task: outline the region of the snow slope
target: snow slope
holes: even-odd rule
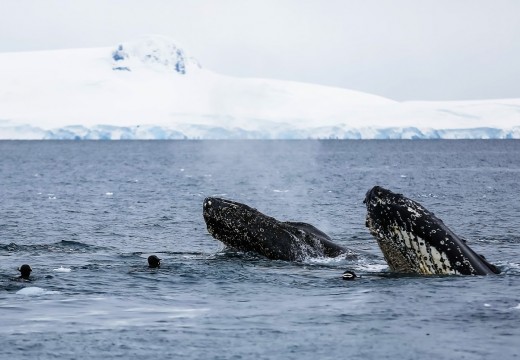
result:
[[[112,48],[80,49],[0,54],[0,139],[111,139],[226,138],[520,138],[520,99],[449,102],[398,102],[378,96],[351,90],[294,82],[264,79],[238,78],[220,75],[203,68],[182,49],[169,39],[161,36],[152,36],[116,45]]]

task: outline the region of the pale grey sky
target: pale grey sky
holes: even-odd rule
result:
[[[205,67],[223,74],[245,77],[261,77],[308,82],[360,90],[399,100],[452,100],[520,97],[520,1],[512,0],[206,0],[0,0],[0,52],[83,47],[115,46],[119,42],[133,39],[145,34],[161,34],[173,38]]]

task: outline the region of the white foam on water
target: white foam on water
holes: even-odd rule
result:
[[[71,268],[66,268],[62,266],[58,267],[60,268],[53,269],[53,271],[58,272],[71,272]]]
[[[31,296],[49,295],[52,294],[60,294],[60,292],[58,291],[47,290],[39,287],[26,287],[16,292],[16,294],[20,295]]]
[[[388,269],[388,265],[386,264],[361,264],[363,265],[359,265],[358,269],[361,270],[369,272],[382,272]]]
[[[149,314],[156,314],[170,318],[191,317],[195,317],[199,315],[210,311],[210,308],[190,308],[168,307],[163,307],[159,308],[155,307],[136,307],[130,308],[123,310],[130,313]]]
[[[335,265],[348,262],[347,261],[344,255],[340,255],[340,256],[332,258],[328,257],[310,257],[305,259],[305,262],[311,264],[333,264]]]

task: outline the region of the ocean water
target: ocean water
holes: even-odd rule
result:
[[[520,358],[520,141],[372,141],[4,141],[0,142],[0,359],[123,359],[152,357],[194,359],[455,359]],[[389,273],[381,253],[365,226],[364,194],[376,184],[402,193],[424,205],[503,272],[497,276],[403,276]],[[334,241],[361,253],[359,259],[310,259],[297,263],[271,260],[227,249],[208,234],[202,215],[202,199],[211,195],[243,202],[279,219],[309,222],[329,234]],[[17,280],[17,268],[27,262],[33,269],[30,283]],[[163,258],[161,269],[147,269],[146,259],[151,253]],[[341,274],[349,268],[361,276],[354,281],[342,281]]]

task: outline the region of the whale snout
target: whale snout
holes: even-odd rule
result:
[[[211,197],[206,197],[203,203],[203,215],[206,220],[215,216],[215,213],[219,207],[219,199]]]
[[[393,192],[380,186],[375,186],[367,191],[363,203],[367,205],[367,209],[374,205],[380,202],[391,203],[399,203],[403,199],[403,195],[398,193]]]
[[[363,201],[363,204],[368,204],[370,201],[372,194],[373,188],[369,190],[368,190],[365,195],[365,197]]]
[[[368,190],[365,196],[365,198],[363,202],[364,204],[368,204],[375,198],[381,195],[385,189],[384,189],[379,186],[374,186],[374,187]]]
[[[214,220],[221,219],[231,212],[234,212],[238,207],[234,202],[220,198],[214,197],[207,197],[203,202],[203,215],[206,221],[210,220]]]
[[[203,202],[203,209],[205,210],[211,208],[213,204],[213,198],[211,197],[207,197]]]
[[[203,211],[206,212],[214,212],[227,207],[230,205],[230,202],[225,200],[221,198],[213,197],[206,197],[204,201],[203,202]]]

